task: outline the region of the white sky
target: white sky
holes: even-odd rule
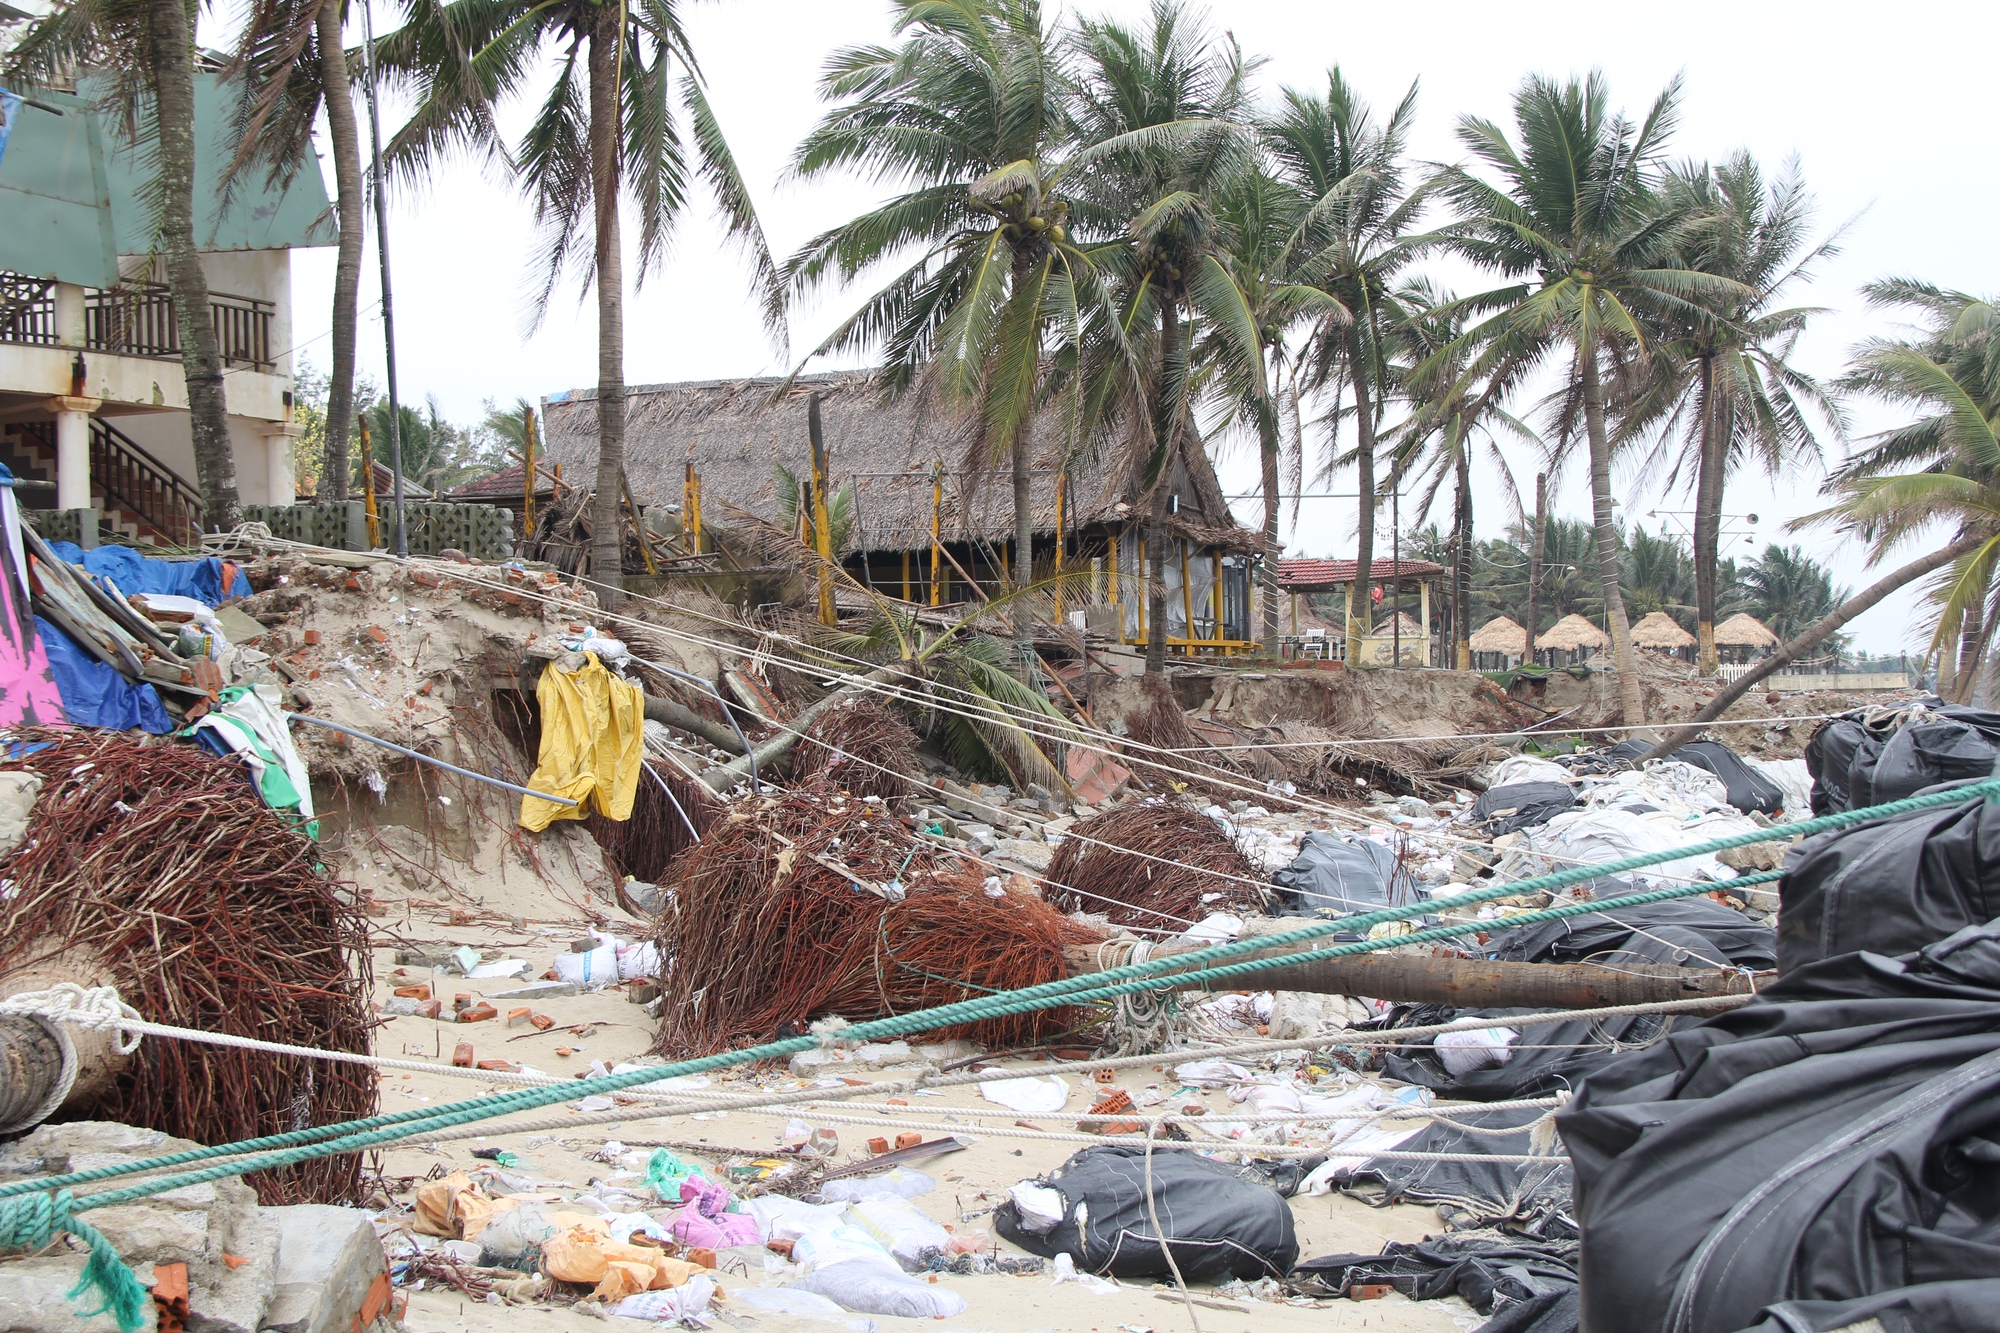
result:
[[[1263,84],[1316,87],[1335,62],[1378,108],[1391,106],[1413,79],[1423,81],[1414,155],[1431,160],[1460,160],[1451,128],[1460,113],[1506,120],[1510,95],[1527,73],[1607,72],[1615,101],[1638,115],[1677,70],[1687,82],[1674,155],[1715,159],[1746,146],[1771,170],[1796,152],[1828,228],[1855,217],[1841,252],[1792,302],[1830,308],[1803,341],[1797,360],[1819,374],[1837,373],[1847,347],[1887,322],[1863,308],[1856,288],[1879,275],[1907,274],[1981,294],[2000,293],[2000,173],[1963,154],[1991,118],[1990,56],[2000,39],[2000,7],[1987,0],[1818,4],[1685,0],[1664,10],[1569,2],[1503,5],[1446,0],[1422,6],[1362,6],[1246,0],[1214,9],[1214,23],[1267,60]],[[434,392],[449,418],[475,420],[486,397],[506,402],[595,383],[594,306],[564,295],[532,338],[522,332],[532,239],[526,202],[491,170],[468,162],[452,166],[420,197],[392,197],[391,228],[402,396],[412,402]],[[773,249],[782,257],[815,232],[864,210],[884,192],[859,181],[779,186],[782,164],[820,111],[813,84],[825,55],[839,45],[888,40],[888,7],[879,0],[782,0],[757,6],[723,3],[683,5],[720,118],[756,196]],[[790,353],[766,339],[742,260],[724,248],[704,211],[682,230],[669,263],[629,296],[626,318],[628,384],[781,373],[859,298],[837,297],[794,321]],[[1823,533],[1783,536],[1781,521],[1820,507],[1818,473],[1740,480],[1729,493],[1728,512],[1759,514],[1757,552],[1768,538],[1802,541],[1856,588],[1871,580],[1856,544]],[[295,253],[295,342],[324,370],[334,252]],[[1308,555],[1352,554],[1353,501],[1307,501],[1289,548]],[[1899,594],[1856,623],[1861,646],[1887,652],[1917,646],[1913,597]],[[383,359],[371,217],[362,295],[361,372],[381,382]],[[1474,490],[1479,533],[1494,536],[1509,517],[1494,477],[1481,476]],[[1224,448],[1223,483],[1232,494],[1255,489],[1255,466],[1245,450]],[[1557,513],[1584,516],[1588,497],[1579,467],[1558,495]],[[1139,21],[1146,0],[1104,0],[1080,9]],[[1689,499],[1629,493],[1628,511],[1689,508]],[[1857,407],[1861,429],[1888,424],[1879,408]],[[1244,502],[1238,516],[1254,524],[1258,503]],[[1740,539],[1724,553],[1752,553]]]

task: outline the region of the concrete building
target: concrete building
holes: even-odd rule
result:
[[[140,540],[186,545],[203,527],[187,402],[173,309],[155,253],[155,223],[142,151],[124,138],[114,114],[93,104],[88,77],[76,94],[38,91],[12,107],[11,124],[0,146],[0,395],[0,460],[23,479],[55,483],[19,491],[24,507],[97,511],[100,527]],[[299,162],[288,180],[270,181],[262,167],[244,171],[224,189],[233,91],[215,73],[200,73],[196,85],[196,232],[225,363],[225,386],[238,489],[245,504],[291,504],[295,499],[291,250],[336,243],[336,225],[317,161]]]

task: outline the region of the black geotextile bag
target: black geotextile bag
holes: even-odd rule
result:
[[[1851,1302],[1908,1288],[1932,1288],[1899,1297],[1906,1311],[1937,1311],[1940,1322],[1911,1324],[1927,1330],[2000,1326],[2000,1310],[1988,1305],[1985,1323],[1949,1322],[1965,1293],[1942,1285],[2000,1273],[2000,922],[1974,927],[1901,959],[1856,952],[1815,963],[1783,978],[1752,1003],[1613,1062],[1587,1079],[1558,1119],[1575,1175],[1584,1333],[1737,1333],[1755,1324],[1766,1330],[1828,1328],[1798,1302]]]
[[[1701,768],[1717,776],[1724,784],[1728,803],[1743,813],[1758,812],[1772,817],[1783,812],[1783,789],[1724,744],[1712,741],[1696,741],[1682,746],[1665,757]],[[1611,747],[1606,754],[1631,764],[1652,747],[1652,741],[1630,740]]]
[[[1486,832],[1495,836],[1541,825],[1572,807],[1576,800],[1575,789],[1563,782],[1522,782],[1491,788],[1480,795],[1474,803],[1472,813],[1476,821],[1491,822]]]
[[[1978,796],[1959,804],[1926,808],[1809,837],[1788,850],[1780,883],[1778,965],[1782,974],[1823,958],[1864,949],[1893,956],[1913,951],[1967,926],[2000,918],[2000,804]]]
[[[1351,1286],[1387,1284],[1414,1301],[1459,1296],[1481,1314],[1537,1297],[1576,1289],[1576,1242],[1497,1239],[1484,1237],[1432,1236],[1419,1243],[1390,1241],[1378,1255],[1346,1254],[1313,1257],[1298,1264],[1286,1286],[1300,1294],[1318,1297],[1343,1297]]]
[[[1290,1204],[1274,1190],[1242,1178],[1236,1169],[1186,1150],[1154,1149],[1151,1163],[1153,1199],[1168,1246],[1162,1246],[1147,1207],[1145,1148],[1108,1144],[1081,1149],[1054,1173],[1035,1182],[1058,1191],[1064,1199],[1063,1219],[1045,1234],[1026,1230],[1012,1201],[1003,1202],[993,1211],[995,1229],[1007,1240],[1045,1258],[1067,1251],[1079,1270],[1121,1278],[1169,1278],[1165,1250],[1169,1246],[1184,1280],[1205,1282],[1284,1276],[1296,1262],[1299,1254]]]
[[[1284,915],[1346,915],[1407,903],[1413,897],[1414,879],[1389,847],[1362,837],[1349,841],[1335,834],[1316,832],[1307,834],[1295,859],[1269,876],[1281,899]]]
[[[1762,972],[1777,963],[1774,932],[1731,908],[1704,898],[1687,898],[1621,910],[1611,915],[1592,913],[1495,934],[1484,952],[1501,960],[1558,963],[1593,961],[1614,967],[1624,964],[1730,967]],[[1454,1075],[1440,1063],[1430,1039],[1384,1053],[1382,1069],[1386,1077],[1427,1087],[1449,1096],[1489,1101],[1541,1096],[1566,1089],[1627,1047],[1654,1039],[1663,1031],[1695,1019],[1641,1014],[1538,1026],[1508,1050],[1505,1064]],[[1535,1012],[1528,1009],[1460,1009],[1437,1005],[1400,1006],[1390,1017],[1390,1026],[1430,1026],[1473,1015],[1500,1017]],[[1600,897],[1617,891],[1615,887],[1599,887]]]
[[[1399,1152],[1439,1155],[1431,1159],[1373,1157],[1335,1176],[1342,1192],[1378,1208],[1407,1203],[1430,1205],[1455,1228],[1498,1227],[1513,1235],[1538,1239],[1573,1240],[1577,1234],[1572,1212],[1572,1177],[1565,1158],[1553,1154],[1534,1162],[1501,1161],[1497,1158],[1532,1155],[1534,1149],[1531,1126],[1543,1116],[1542,1108],[1453,1111],[1451,1119],[1473,1129],[1436,1121],[1396,1147]],[[1480,1157],[1496,1160],[1445,1160],[1441,1157]],[[1519,1129],[1515,1134],[1495,1134],[1492,1130]]]
[[[1908,708],[1856,710],[1828,721],[1815,731],[1805,748],[1805,759],[1814,784],[1810,799],[1814,816],[1888,803],[1940,784],[1991,775],[2000,761],[2000,713],[1948,704],[1935,697]]]
[[[1769,1306],[1745,1333],[1989,1333],[2000,1325],[2000,1277],[1930,1283],[1848,1301],[1789,1301]],[[1487,1324],[1479,1332],[1485,1333],[1493,1327]]]

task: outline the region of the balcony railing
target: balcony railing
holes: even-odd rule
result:
[[[180,359],[179,331],[168,289],[155,284],[134,284],[112,289],[85,289],[85,349],[120,355],[169,360]],[[268,371],[274,364],[270,333],[275,312],[272,301],[211,292],[209,309],[225,364]],[[0,272],[0,342],[34,345],[57,345],[54,282]]]

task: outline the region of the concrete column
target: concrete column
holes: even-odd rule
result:
[[[1431,581],[1427,579],[1419,580],[1420,606],[1420,622],[1423,632],[1422,660],[1421,665],[1428,666],[1434,665],[1430,651],[1430,641]]]
[[[82,349],[86,343],[85,292],[83,286],[67,283],[56,283],[54,289],[54,310],[57,339],[62,346]]]
[[[296,502],[296,473],[292,442],[304,434],[303,425],[270,423],[266,428],[263,436],[267,453],[268,505],[288,506]]]
[[[89,442],[91,417],[100,405],[100,400],[64,396],[47,400],[46,406],[56,415],[57,477],[57,509],[91,509]]]

